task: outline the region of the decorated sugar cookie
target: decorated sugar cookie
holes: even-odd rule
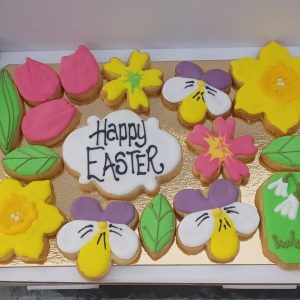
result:
[[[66,94],[70,100],[76,104],[80,105],[89,103],[97,98],[99,94],[100,90],[102,86],[102,78],[100,70],[97,62],[92,54],[86,46],[80,45],[76,51],[70,55],[62,57],[61,61],[60,70],[60,79]]]
[[[231,110],[232,102],[229,96],[223,92],[201,80],[185,77],[174,77],[167,80],[164,85],[162,91],[162,99],[164,104],[172,109],[178,109],[178,120],[184,125],[190,127],[200,123],[204,121],[207,115],[212,118],[216,118],[218,116],[222,116],[229,115]]]
[[[289,53],[288,49],[274,42],[273,42],[261,49],[258,59],[250,58],[244,58],[231,62],[231,72],[235,83],[239,88],[236,93],[234,110],[237,115],[248,120],[253,121],[260,119],[268,131],[278,136],[291,134],[297,130],[300,120],[300,67],[298,63],[299,57],[291,57]]]
[[[0,261],[4,262],[8,262],[16,256],[26,262],[41,262],[45,261],[49,249],[47,238],[54,235],[59,228],[64,222],[64,217],[61,213],[55,206],[50,204],[52,195],[50,180],[42,181],[34,181],[23,187],[17,180],[11,179],[5,179],[0,182]]]
[[[139,226],[139,230],[140,238],[145,249],[149,255],[152,259],[156,260],[163,256],[169,249],[172,245],[174,240],[175,235],[176,221],[174,213],[172,208],[167,199],[163,195],[159,194],[145,207],[141,218]]]
[[[263,251],[264,255],[274,262],[285,268],[292,269],[300,269],[300,216],[299,212],[300,190],[300,172],[285,172],[274,174],[263,183],[256,194],[256,204],[260,212],[261,218],[261,222],[260,235],[263,247]]]
[[[206,72],[203,71],[200,66],[192,62],[188,61],[182,61],[176,65],[175,70],[175,76],[186,78],[192,78],[197,80],[201,80],[205,82],[209,85],[213,87],[226,93],[229,93],[232,85],[232,81],[231,77],[229,73],[221,69],[211,69]]]
[[[112,57],[109,62],[104,65],[103,68],[104,77],[109,81],[103,87],[101,91],[101,96],[109,107],[115,107],[121,104],[125,97],[127,100],[127,108],[136,112],[148,113],[150,109],[148,96],[157,95],[159,94],[163,83],[163,72],[158,69],[150,69],[150,56],[146,53],[142,53],[138,50],[134,50],[130,56],[127,64],[115,57]]]
[[[0,72],[0,148],[2,152],[7,153],[13,149],[18,145],[20,138],[20,125],[23,114],[24,107],[17,90],[6,68],[3,68]]]
[[[21,95],[25,101],[34,106],[50,100],[61,98],[63,94],[63,92],[59,77],[53,69],[47,65],[29,58],[26,58],[26,62],[22,65],[16,68],[14,72],[14,77],[15,83]]]
[[[87,279],[94,280],[101,278],[108,272],[113,262],[117,264],[125,265],[132,263],[137,260],[140,254],[140,245],[138,237],[128,224],[134,224],[134,220],[137,219],[133,205],[118,201],[109,203],[104,211],[95,199],[84,197],[80,197],[71,205],[71,213],[75,220],[68,223],[62,227],[57,236],[57,242],[58,248],[62,251],[65,256],[71,259],[77,259],[77,268],[81,275]],[[114,206],[110,210],[110,205]],[[113,219],[116,223],[111,222]]]
[[[38,180],[45,179],[49,179],[55,176],[62,168],[62,161],[58,153],[44,146],[38,145],[26,145],[15,149],[4,156],[2,160],[2,164],[4,169],[8,175],[15,178],[26,181]]]
[[[263,163],[264,164],[273,170],[278,171],[300,171],[300,136],[283,136],[285,137],[280,137],[273,140],[264,148],[261,154],[260,158]]]
[[[188,189],[180,191],[175,195],[174,204],[174,208],[176,213],[182,220],[178,226],[177,231],[177,242],[180,248],[185,252],[189,254],[196,254],[205,249],[209,258],[214,261],[219,262],[228,262],[233,260],[239,252],[239,240],[251,237],[257,229],[260,219],[257,210],[252,206],[246,203],[239,202],[239,189],[232,180],[220,179],[212,183],[206,197],[199,189]]]
[[[258,151],[254,144],[254,138],[250,135],[245,135],[234,138],[235,122],[233,118],[224,119],[219,117],[213,121],[213,127],[211,131],[202,125],[196,125],[192,131],[187,135],[187,143],[192,150],[199,155],[194,163],[193,171],[196,176],[199,176],[201,181],[205,183],[210,183],[222,173],[224,177],[232,180],[237,183],[246,184],[248,181],[250,175],[247,166],[243,163],[252,161]]]
[[[28,143],[47,146],[51,146],[59,143],[76,127],[80,120],[80,112],[72,105],[66,99],[62,98],[44,103],[32,109],[25,114],[21,125],[22,131]]]
[[[159,189],[160,183],[170,179],[177,174],[180,169],[182,156],[181,151],[181,146],[174,136],[160,129],[158,120],[155,118],[150,118],[145,121],[139,116],[133,112],[128,110],[121,110],[108,114],[105,118],[101,119],[95,116],[90,116],[87,121],[87,125],[73,131],[65,140],[63,146],[63,159],[68,170],[73,174],[79,177],[79,183],[83,189],[89,191],[95,188],[101,193],[108,198],[126,199],[131,199],[137,196],[140,192],[144,191],[148,194],[156,194]]]

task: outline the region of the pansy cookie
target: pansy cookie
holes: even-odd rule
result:
[[[112,57],[109,62],[103,66],[103,75],[108,81],[103,87],[100,94],[107,106],[112,107],[118,107],[126,97],[127,100],[127,108],[136,112],[148,113],[150,109],[148,96],[159,95],[163,82],[163,72],[158,69],[150,69],[150,56],[146,53],[142,53],[138,50],[134,50],[130,56],[127,64],[123,62],[118,58]]]
[[[228,95],[214,86],[205,81],[206,80],[215,84],[216,82],[209,78],[207,74],[203,74],[199,69],[194,66],[192,72],[189,68],[188,72],[182,67],[185,65],[178,65],[176,69],[176,73],[179,73],[181,77],[173,77],[167,80],[164,85],[162,91],[162,101],[169,109],[177,110],[179,120],[184,126],[191,127],[204,121],[207,115],[211,118],[215,118],[218,116],[225,116],[230,114],[232,102]],[[191,74],[190,78],[189,76],[182,77],[183,76],[190,72]],[[227,84],[221,87],[226,88]],[[198,75],[194,69],[198,70]],[[222,85],[218,84],[216,85],[220,86]]]
[[[233,181],[225,179],[220,179],[211,184],[206,197],[199,189],[188,189],[180,191],[175,195],[174,204],[175,213],[183,220],[179,224],[177,230],[177,243],[182,250],[188,254],[196,254],[205,249],[209,258],[214,261],[219,262],[228,262],[233,260],[239,252],[239,240],[251,237],[255,232],[259,224],[260,219],[256,208],[246,203],[239,202],[240,191]]]
[[[237,115],[251,121],[261,120],[268,131],[278,136],[291,134],[298,128],[300,119],[300,72],[299,57],[294,57],[290,56],[288,49],[274,42],[273,42],[262,48],[257,59],[251,58],[244,58],[231,62],[231,71],[235,84],[239,88],[236,93],[234,110]]]
[[[230,179],[239,184],[247,184],[250,175],[249,170],[245,164],[245,163],[253,160],[257,152],[257,149],[254,144],[254,138],[250,135],[245,135],[234,138],[235,122],[233,118],[224,119],[219,117],[213,121],[213,127],[211,131],[202,125],[196,125],[192,131],[187,135],[187,144],[193,151],[199,155],[194,163],[193,172],[204,183],[210,183],[222,173],[223,177]]]
[[[64,222],[64,217],[60,211],[55,206],[50,204],[52,197],[52,188],[49,180],[41,181],[34,181],[23,187],[19,181],[12,179],[5,179],[0,182],[0,262],[8,262],[16,256],[26,262],[45,262],[48,252],[48,245],[47,238],[54,235]]]
[[[132,204],[122,201],[113,201],[108,203],[105,209],[100,206],[97,200],[86,197],[80,197],[73,202],[71,206],[71,214],[74,219],[62,227],[57,236],[57,245],[61,252],[67,257],[71,259],[77,259],[77,268],[81,275],[87,279],[94,280],[101,278],[110,270],[113,261],[115,264],[125,265],[132,263],[138,259],[141,250],[138,236],[130,226],[134,227],[138,219],[135,208]]]
[[[261,218],[260,235],[262,243],[264,255],[272,261],[284,268],[291,269],[300,269],[300,216],[299,212],[300,194],[300,172],[283,172],[271,175],[260,187],[256,194],[256,205],[259,210]]]

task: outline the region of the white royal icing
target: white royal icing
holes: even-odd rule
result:
[[[93,183],[103,191],[112,196],[118,197],[129,194],[142,187],[151,192],[156,190],[158,186],[157,177],[165,176],[174,171],[181,161],[181,146],[174,136],[160,129],[158,120],[155,118],[150,118],[145,121],[132,111],[126,110],[121,110],[109,114],[102,120],[95,116],[89,117],[87,121],[88,125],[75,130],[65,139],[63,146],[63,158],[66,164],[74,171],[80,175],[79,180],[80,184],[86,184]]]
[[[291,220],[295,220],[297,217],[299,206],[299,202],[295,195],[291,194],[290,194],[287,199],[279,204],[275,207],[274,211],[281,214],[282,216],[286,216],[287,217]]]
[[[285,182],[284,183],[282,178],[281,178],[276,181],[269,184],[268,187],[269,190],[275,190],[274,192],[276,196],[288,197],[288,183]]]

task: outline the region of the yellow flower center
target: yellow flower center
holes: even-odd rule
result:
[[[7,198],[0,201],[0,232],[7,235],[15,235],[20,233],[24,233],[31,225],[34,220],[37,219],[38,214],[34,203],[25,199],[25,198],[19,195],[12,195]]]
[[[226,160],[226,158],[232,155],[228,145],[223,137],[207,137],[209,138],[205,138],[205,140],[209,145],[209,149],[208,151],[211,156],[211,158],[212,160],[216,158],[222,161]]]
[[[286,102],[284,103],[292,102],[300,96],[300,79],[297,73],[291,68],[290,68],[283,63],[279,61],[277,64],[269,67],[262,76],[260,81],[263,91],[269,96],[275,99],[280,102]]]

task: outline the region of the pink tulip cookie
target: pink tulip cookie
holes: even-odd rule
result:
[[[257,153],[257,149],[254,144],[254,138],[250,135],[246,135],[234,138],[235,122],[233,118],[224,119],[219,117],[213,121],[213,128],[211,131],[202,125],[196,125],[192,131],[187,135],[187,144],[193,151],[199,155],[194,163],[193,172],[203,183],[207,184],[219,177],[220,173],[222,173],[224,178],[230,179],[239,184],[247,184],[250,175],[247,167],[244,163],[252,161]]]

